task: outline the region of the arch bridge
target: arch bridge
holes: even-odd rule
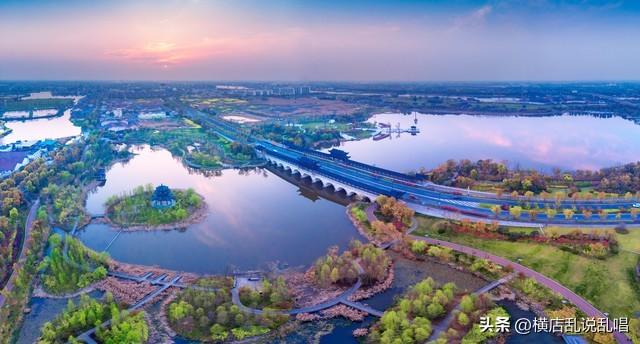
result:
[[[349,197],[355,197],[361,200],[368,201],[373,201],[380,193],[375,191],[370,188],[363,185],[353,185],[356,184],[336,176],[332,176],[328,173],[324,173],[313,166],[305,166],[304,161],[294,162],[287,158],[280,156],[270,151],[263,151],[263,157],[271,164],[292,174],[298,176],[302,179],[306,179],[315,184],[319,184],[324,188],[328,188],[332,189],[336,192],[343,192]]]

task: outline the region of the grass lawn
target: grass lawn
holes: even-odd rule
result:
[[[630,228],[628,234],[617,234],[617,238],[621,249],[629,251],[633,251],[640,254],[640,229]],[[613,231],[613,229],[605,228],[582,228],[577,227],[573,228],[567,227],[554,227],[550,226],[545,229],[545,232],[554,231],[560,234],[565,234],[569,233],[574,230],[589,231],[599,230],[603,232],[606,231]]]
[[[432,237],[471,246],[516,261],[521,258],[520,263],[544,274],[554,279],[580,294],[579,286],[592,285],[590,279],[585,271],[587,267],[593,264],[602,271],[606,271],[606,277],[602,280],[604,292],[600,293],[594,297],[583,295],[599,309],[614,316],[633,316],[635,312],[640,311],[640,285],[633,279],[635,266],[638,261],[638,254],[622,251],[618,254],[603,260],[589,258],[564,251],[554,246],[536,243],[478,239],[468,235],[451,233],[440,234],[430,228],[434,223],[441,220],[420,216],[417,235],[427,234]],[[617,235],[623,249],[640,251],[640,231],[632,231],[626,235]],[[572,229],[563,228],[562,231],[571,231]]]

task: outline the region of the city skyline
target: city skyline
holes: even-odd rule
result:
[[[631,2],[583,1],[538,1],[526,3],[507,1],[434,1],[427,3],[416,1],[355,1],[345,4],[335,1],[316,2],[272,1],[267,4],[255,1],[232,2],[220,1],[98,1],[88,4],[78,1],[8,1],[0,3],[0,30],[4,36],[0,43],[0,80],[206,80],[359,81],[531,81],[640,80],[640,45],[636,44],[639,33],[640,5]]]

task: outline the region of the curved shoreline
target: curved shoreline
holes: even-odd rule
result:
[[[169,230],[180,228],[185,228],[189,226],[200,222],[207,217],[207,212],[208,206],[203,197],[196,193],[196,194],[200,199],[201,203],[200,207],[193,212],[186,218],[177,222],[156,225],[138,224],[122,224],[112,221],[109,216],[112,207],[108,207],[105,213],[103,220],[113,230],[129,232],[142,231]]]

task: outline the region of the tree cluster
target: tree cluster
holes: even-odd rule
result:
[[[386,276],[391,262],[385,251],[369,243],[363,244],[359,241],[355,240],[350,243],[350,249],[340,254],[337,246],[331,247],[326,255],[318,259],[313,268],[313,274],[315,283],[321,287],[327,287],[333,284],[340,285],[351,285],[360,277],[362,281],[363,285],[371,285],[383,280]],[[363,270],[359,276],[359,268]]]
[[[431,321],[442,318],[454,300],[456,288],[454,284],[448,283],[438,288],[436,284],[432,278],[428,278],[415,285],[400,298],[394,306],[386,311],[380,319],[372,328],[367,341],[373,343],[395,343],[399,341],[403,343],[425,343],[432,331]]]
[[[413,218],[415,214],[414,210],[410,208],[403,202],[399,201],[392,197],[388,197],[383,195],[381,195],[376,198],[376,202],[379,206],[379,210],[383,217],[386,218],[391,219],[396,226],[400,228],[410,226]]]
[[[94,282],[98,281],[106,277],[107,273],[107,258],[106,254],[100,254],[88,249],[77,239],[66,236],[65,243],[59,234],[53,234],[49,239],[49,244],[52,252],[43,260],[39,267],[40,271],[44,271],[43,280],[44,287],[49,291],[56,294],[71,292],[88,286]],[[65,257],[65,244],[67,251]]]
[[[196,284],[198,288],[189,288],[180,293],[176,299],[168,306],[168,316],[169,322],[173,329],[180,334],[190,339],[218,342],[233,339],[240,339],[246,336],[262,334],[276,328],[286,321],[288,317],[279,315],[266,311],[260,315],[253,315],[242,312],[236,305],[232,304],[230,292],[232,280],[224,278],[208,278],[199,280]]]
[[[275,280],[263,279],[260,288],[256,289],[246,287],[240,288],[240,299],[243,304],[249,307],[261,309],[265,308],[282,309],[287,309],[292,307],[292,299],[287,285],[283,277],[277,277]]]
[[[129,193],[118,196],[113,196],[108,199],[106,203],[107,209],[107,215],[112,222],[125,226],[140,225],[158,225],[178,222],[186,219],[202,205],[202,200],[198,194],[192,189],[182,190],[172,190],[173,196],[175,200],[175,205],[169,208],[159,209],[152,206],[151,200],[154,189],[152,185],[148,184],[149,185],[137,187]]]
[[[93,328],[97,328],[96,335],[99,342],[107,344],[126,343],[145,343],[148,339],[148,328],[142,312],[130,313],[119,309],[111,294],[107,292],[104,302],[97,301],[85,294],[81,295],[78,305],[69,299],[66,309],[51,322],[47,322],[43,325],[38,343],[46,344],[55,343],[75,342],[74,336]],[[104,328],[99,326],[107,320],[111,321],[109,325]]]

